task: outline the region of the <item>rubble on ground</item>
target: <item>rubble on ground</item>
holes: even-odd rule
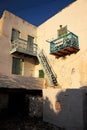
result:
[[[21,118],[16,117],[12,118],[14,117],[11,118],[10,116],[9,118],[5,119],[7,118],[2,119],[4,118],[0,119],[0,130],[63,130],[58,127],[52,124],[44,122],[43,121],[41,118],[34,118],[36,117],[32,118],[27,117],[25,118],[21,117]]]

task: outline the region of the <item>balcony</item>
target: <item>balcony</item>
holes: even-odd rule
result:
[[[68,33],[62,36],[57,39],[54,40],[50,42],[50,54],[52,54],[59,57],[72,54],[73,53],[75,53],[79,51],[79,45],[78,40],[78,36],[77,36],[71,32]]]
[[[34,43],[30,46],[29,46],[27,41],[23,39],[18,38],[18,39],[13,41],[11,45],[10,55],[11,54],[16,54],[14,55],[18,54],[16,55],[24,54],[22,55],[26,55],[30,56],[28,55],[33,56],[37,56],[37,44]]]

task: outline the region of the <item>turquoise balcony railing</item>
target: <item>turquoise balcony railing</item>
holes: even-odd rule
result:
[[[50,54],[56,55],[59,56],[63,56],[68,54],[77,53],[75,52],[79,51],[79,45],[78,40],[78,36],[77,36],[71,32],[69,32],[69,33],[62,36],[57,39],[54,40],[50,42]]]
[[[27,41],[23,39],[18,38],[18,39],[13,41],[11,45],[11,48],[10,53],[13,54],[21,54],[26,55],[37,56],[37,44],[33,43],[31,43],[33,44],[29,46],[29,45],[28,41]]]

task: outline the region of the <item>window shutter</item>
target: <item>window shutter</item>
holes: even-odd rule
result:
[[[12,74],[20,74],[21,76],[22,72],[22,60],[17,58],[13,58],[12,69]]]
[[[12,29],[11,41],[17,40],[19,38],[20,32],[18,30],[14,29]]]

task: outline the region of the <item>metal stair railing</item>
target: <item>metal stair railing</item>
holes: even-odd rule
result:
[[[58,86],[58,81],[57,83],[56,75],[47,57],[43,49],[41,51],[39,47],[37,47],[37,56],[41,65],[42,65],[43,70],[46,75],[46,77],[51,87],[52,86]]]

